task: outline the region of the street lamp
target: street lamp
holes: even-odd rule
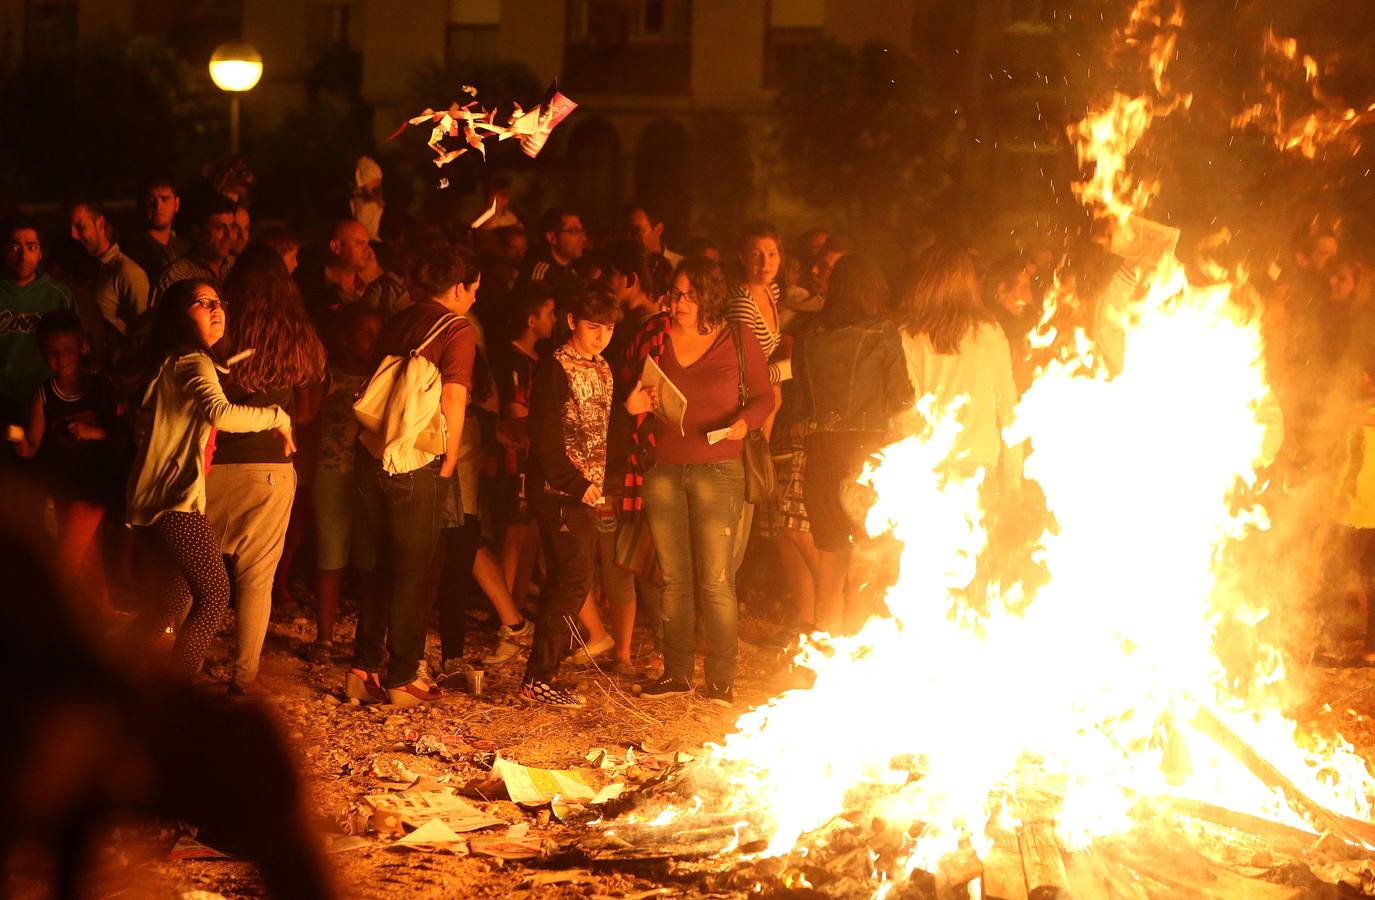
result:
[[[222,44],[216,48],[209,61],[209,71],[212,79],[218,88],[230,94],[231,100],[231,151],[237,153],[239,149],[240,94],[250,90],[259,82],[263,69],[262,57],[249,43],[233,41]]]

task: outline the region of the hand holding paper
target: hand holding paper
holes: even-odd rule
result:
[[[635,387],[630,393],[625,402],[626,411],[632,415],[639,415],[651,412],[657,407],[658,400],[655,391],[644,385],[643,381],[637,381]]]
[[[685,436],[684,424],[687,402],[685,397],[680,390],[665,374],[652,358],[646,357],[641,379],[644,385],[652,390],[657,401],[652,411],[659,420],[677,429],[681,435]]]

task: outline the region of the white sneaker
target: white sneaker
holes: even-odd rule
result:
[[[482,658],[481,662],[486,666],[497,666],[507,662],[519,654],[524,648],[529,646],[534,634],[534,623],[527,617],[519,628],[513,629],[504,625],[498,629],[497,638],[497,643],[492,653]]]
[[[574,665],[587,666],[592,665],[595,658],[602,656],[614,649],[615,643],[611,636],[607,635],[601,640],[581,647],[569,657],[569,662]]]

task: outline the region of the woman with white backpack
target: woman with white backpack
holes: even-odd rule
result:
[[[464,317],[474,303],[480,277],[477,259],[469,249],[437,236],[418,246],[408,278],[410,294],[417,301],[390,319],[377,343],[381,362],[355,407],[361,427],[356,469],[362,498],[362,509],[378,542],[379,593],[360,609],[353,666],[346,675],[346,695],[366,702],[378,701],[407,706],[439,699],[440,692],[418,678],[429,608],[424,588],[437,548],[445,501],[453,488],[468,392],[471,388],[476,346],[475,333]],[[383,642],[388,660],[383,673]]]

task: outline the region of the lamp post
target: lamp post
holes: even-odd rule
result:
[[[240,94],[250,90],[259,82],[263,69],[262,57],[250,44],[238,41],[223,43],[216,49],[209,60],[209,71],[212,79],[218,88],[230,94],[231,102],[231,151],[237,153],[239,149]]]

